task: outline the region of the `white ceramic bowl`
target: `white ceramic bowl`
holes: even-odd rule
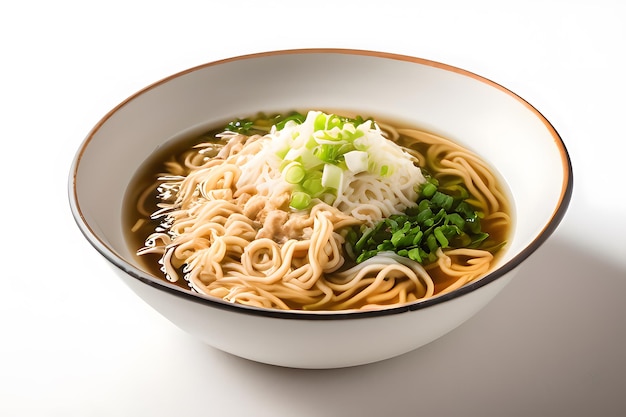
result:
[[[567,209],[572,189],[572,173],[569,157],[557,132],[535,108],[507,89],[478,75],[447,65],[418,58],[366,51],[322,49],[268,52],[209,63],[173,75],[134,94],[108,113],[91,131],[78,150],[71,169],[69,186],[70,206],[80,230],[135,293],[175,324],[212,346],[235,355],[264,363],[303,368],[331,368],[364,364],[396,356],[426,344],[457,327],[484,306],[510,281],[517,269],[554,231]],[[134,257],[125,240],[121,217],[124,193],[138,166],[161,144],[191,128],[264,111],[281,111],[306,108],[345,109],[409,122],[448,137],[471,148],[495,166],[512,192],[516,220],[507,252],[490,275],[446,295],[388,310],[361,312],[288,312],[245,307],[185,291],[149,274]]]

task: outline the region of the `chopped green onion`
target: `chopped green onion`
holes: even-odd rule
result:
[[[367,171],[368,167],[368,153],[364,151],[353,150],[345,153],[344,155],[344,160],[348,169],[355,174],[360,172]]]
[[[450,196],[438,191],[436,191],[433,195],[431,199],[431,202],[433,206],[447,210],[451,210],[450,209],[453,203],[453,198]]]
[[[308,192],[311,196],[316,197],[322,194],[325,188],[322,184],[321,176],[319,177],[315,177],[307,178],[302,182],[302,186],[306,192]]]
[[[284,177],[287,182],[291,184],[299,184],[304,178],[306,173],[304,169],[300,163],[296,162],[292,162],[284,168]]]
[[[304,192],[293,192],[291,196],[290,207],[291,207],[297,210],[302,210],[307,209],[311,202],[311,199],[310,195]]]
[[[434,183],[426,182],[422,188],[421,191],[421,195],[425,197],[432,197],[435,192],[437,191],[437,187]]]
[[[341,189],[342,182],[343,178],[343,170],[339,167],[335,165],[330,164],[326,164],[323,169],[321,183],[324,187],[331,188],[337,190]]]
[[[462,229],[465,225],[465,221],[461,215],[457,213],[446,214],[446,221],[455,225],[457,228]]]
[[[276,126],[277,130],[282,130],[289,120],[301,124],[305,120],[305,116],[297,112],[291,112],[285,115],[283,114],[276,114],[269,116],[261,112],[259,112],[254,119],[236,119],[227,123],[224,129],[226,130],[248,135],[254,133],[265,133],[269,132],[272,126]]]
[[[433,236],[435,237],[441,248],[447,248],[449,243],[449,242],[444,233],[443,232],[441,227],[436,227],[433,232]]]
[[[318,111],[309,111],[306,115],[296,112],[268,115],[261,113],[251,119],[237,119],[227,124],[226,129],[244,134],[272,134],[272,152],[280,159],[280,168],[283,179],[292,186],[291,193],[307,193],[309,200],[318,199],[328,204],[333,204],[342,193],[345,183],[356,175],[363,172],[384,177],[390,177],[409,169],[419,169],[399,147],[388,146],[388,141],[373,120],[360,117],[350,118]],[[396,166],[397,156],[401,156],[401,170]],[[304,201],[299,197],[298,202]]]
[[[277,130],[281,130],[284,128],[288,121],[293,121],[297,123],[297,124],[301,124],[305,121],[305,116],[299,113],[295,113],[288,116],[286,117],[277,123],[275,125],[277,129]]]
[[[393,251],[398,255],[423,264],[433,263],[437,258],[436,251],[440,249],[468,247],[473,248],[483,248],[487,250],[496,250],[501,246],[488,241],[489,235],[481,231],[480,222],[480,214],[466,201],[471,195],[460,185],[454,185],[454,197],[438,189],[438,181],[430,179],[419,188],[421,192],[415,206],[409,208],[402,214],[393,215],[378,222],[373,228],[352,229],[357,232],[352,238],[353,244],[349,249],[357,263],[369,258],[383,251]]]
[[[254,122],[244,119],[238,119],[233,121],[229,122],[225,128],[225,130],[232,131],[238,133],[244,134],[248,134],[254,123]]]
[[[407,256],[408,258],[421,263],[422,261],[421,252],[420,254],[421,250],[418,246],[407,251]]]

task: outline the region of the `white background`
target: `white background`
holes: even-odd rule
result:
[[[624,184],[626,91],[626,4],[620,0],[566,1],[342,1],[338,0],[266,1],[26,1],[3,2],[0,8],[0,112],[1,156],[0,415],[5,416],[430,416],[626,416],[626,188]],[[552,122],[571,153],[575,183],[570,211],[550,240],[524,264],[518,276],[491,304],[460,328],[419,350],[377,364],[341,370],[309,371],[271,367],[233,357],[195,341],[157,314],[126,288],[77,230],[67,204],[67,181],[71,160],[84,137],[106,112],[137,90],[168,75],[210,61],[251,52],[304,47],[336,47],[388,51],[439,61],[475,72],[509,88],[530,102]]]

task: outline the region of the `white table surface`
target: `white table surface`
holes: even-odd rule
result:
[[[620,1],[496,1],[230,1],[119,1],[81,2],[11,1],[0,6],[0,86],[2,162],[0,329],[0,416],[409,416],[626,416],[626,188],[623,175],[626,164],[626,3]],[[461,327],[427,346],[394,359],[350,369],[311,371],[272,367],[236,358],[195,341],[157,314],[126,288],[77,230],[67,203],[67,177],[74,152],[93,125],[117,103],[149,84],[175,72],[210,61],[251,52],[302,47],[335,47],[377,50],[417,56],[458,66],[489,78],[523,96],[551,121],[569,148],[576,178],[570,211],[548,242],[524,264],[518,276],[492,303]]]

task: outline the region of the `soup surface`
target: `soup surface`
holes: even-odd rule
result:
[[[151,273],[185,288],[236,303],[279,309],[332,310],[387,308],[444,294],[486,275],[504,249],[511,229],[511,208],[507,193],[496,172],[477,155],[446,138],[396,123],[384,123],[371,117],[347,116],[314,110],[268,115],[261,113],[178,138],[156,152],[139,169],[128,190],[124,205],[129,243]]]

